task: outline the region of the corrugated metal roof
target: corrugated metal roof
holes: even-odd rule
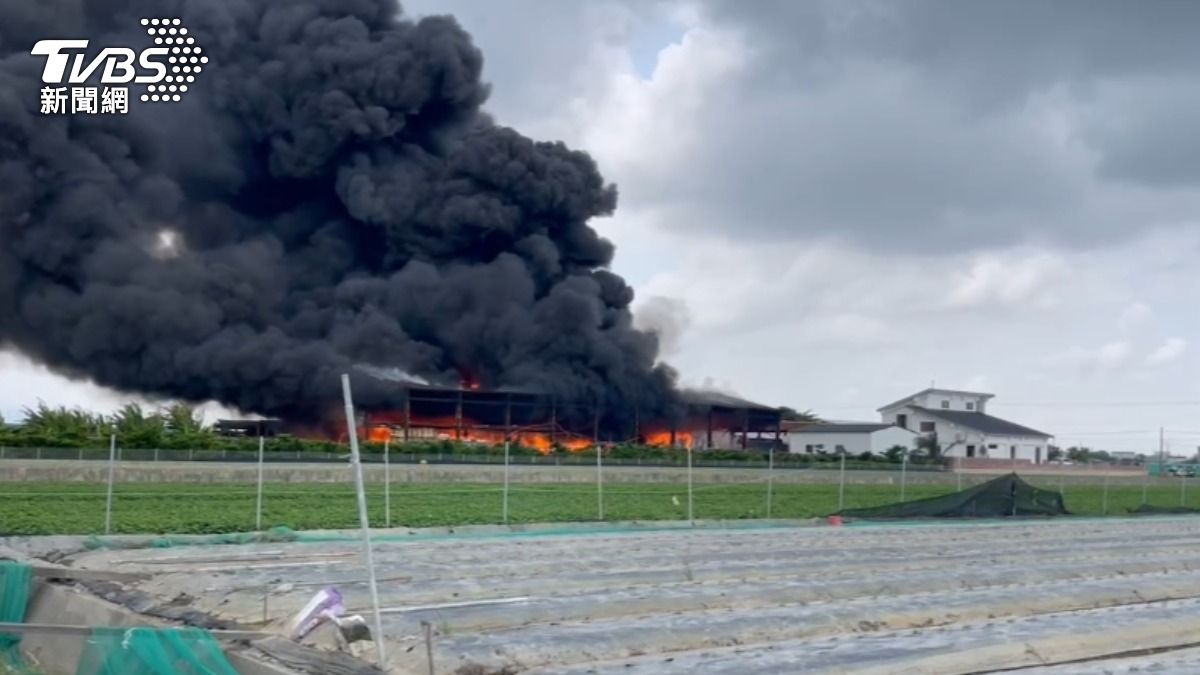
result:
[[[759,410],[777,412],[778,408],[757,403],[734,396],[719,392],[702,390],[682,390],[681,395],[682,399],[687,403],[695,405],[704,405],[740,409],[755,409]]]
[[[880,423],[833,423],[811,424],[787,428],[789,434],[798,433],[871,433],[895,426],[890,424]]]
[[[1049,434],[980,412],[935,409],[914,405],[909,407],[958,425],[984,433],[998,435],[1035,436],[1050,438]]]

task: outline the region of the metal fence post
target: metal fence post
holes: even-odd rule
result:
[[[766,518],[771,518],[772,514],[773,490],[774,449],[774,446],[771,446],[768,451],[767,483],[766,496]]]
[[[843,451],[840,458],[839,481],[838,504],[838,512],[844,511],[845,506],[845,488],[846,466],[846,453]]]
[[[693,459],[692,455],[693,451],[690,446],[687,450],[687,486],[688,490],[687,497],[687,507],[689,524],[694,525],[694,512],[693,489]]]
[[[596,450],[597,486],[598,512],[598,520],[604,521],[603,479],[602,454],[601,448],[597,445]]]
[[[351,384],[348,374],[342,374],[342,388],[346,414],[351,454],[351,464],[354,474],[359,521],[362,532],[362,540],[364,557],[363,561],[367,572],[369,589],[374,615],[373,637],[377,651],[378,661],[381,669],[387,670],[387,661],[375,569],[374,568],[367,507],[359,446],[352,401]]]
[[[1180,474],[1180,507],[1185,506],[1186,502],[1186,476],[1185,472],[1181,471]]]
[[[265,438],[260,435],[259,439],[257,477],[256,508],[256,531],[262,531],[263,482],[264,480],[264,464]]]
[[[906,493],[906,480],[908,457],[908,452],[906,448],[902,455],[901,479],[900,500],[901,502],[905,501]]]
[[[113,491],[113,487],[115,474],[116,456],[116,435],[114,432],[110,439],[110,452],[105,514],[105,534],[111,534],[112,513]]]
[[[963,488],[962,487],[962,465],[961,458],[955,458],[955,469],[957,484],[957,490],[961,492]]]
[[[1102,510],[1102,515],[1107,515],[1108,503],[1109,473],[1106,470],[1103,483]]]
[[[1143,477],[1142,486],[1143,487],[1142,504],[1144,505],[1148,504],[1148,471],[1143,473]]]
[[[509,485],[510,443],[506,438],[504,449],[503,491],[502,504],[502,522],[506,525],[509,521]]]
[[[385,517],[385,527],[390,528],[391,524],[390,489],[390,438],[385,439],[384,456],[384,495]]]

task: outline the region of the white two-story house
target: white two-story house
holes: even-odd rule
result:
[[[945,457],[1009,459],[1025,460],[1036,463],[1045,462],[1051,435],[987,414],[987,402],[995,396],[985,393],[929,388],[878,409],[883,423],[891,424],[923,434],[935,434]]]

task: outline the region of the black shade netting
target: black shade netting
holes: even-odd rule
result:
[[[985,518],[1027,516],[1051,516],[1068,514],[1061,493],[1032,486],[1021,479],[1014,472],[961,491],[946,495],[873,507],[844,510],[835,515],[846,517],[872,519],[931,518]]]

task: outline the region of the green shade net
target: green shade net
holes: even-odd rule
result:
[[[970,488],[947,495],[897,503],[876,507],[844,510],[836,514],[845,517],[871,519],[931,518],[986,518],[1024,516],[1068,515],[1061,493],[1032,486],[1021,479],[1014,472]]]
[[[111,537],[101,538],[94,535],[84,542],[84,547],[89,550],[110,549],[169,548],[179,546],[216,545],[228,545],[262,543],[287,543],[308,540],[319,541],[330,537],[302,536],[289,528],[280,526],[263,532],[218,534],[209,536],[162,536],[150,538],[145,537],[126,539]]]
[[[94,630],[88,638],[75,675],[238,675],[237,671],[229,664],[216,640],[206,631],[194,628],[105,628]]]
[[[31,591],[32,569],[29,565],[12,561],[0,561],[0,622],[9,623],[23,623]],[[20,635],[0,633],[0,672],[25,672],[18,647]]]

